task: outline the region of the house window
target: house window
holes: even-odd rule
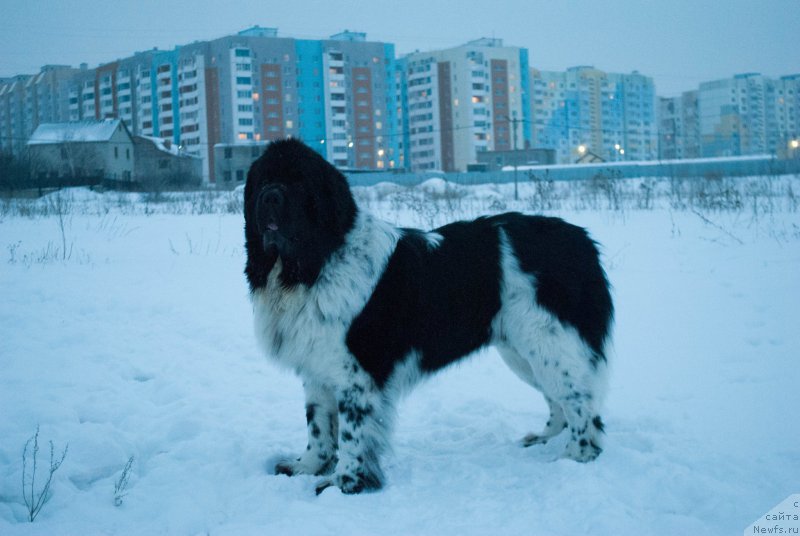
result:
[[[240,169],[238,170],[236,170],[236,180],[240,182],[244,180],[244,171]]]
[[[126,159],[129,160],[130,160],[130,149],[128,148],[126,148]]]
[[[118,159],[119,155],[118,147],[116,145],[114,148],[114,158],[117,159]]]
[[[224,158],[227,159],[231,159],[232,157],[232,148],[231,148],[227,147],[229,148],[224,148]]]

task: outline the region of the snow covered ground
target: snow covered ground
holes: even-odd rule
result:
[[[304,406],[300,381],[272,366],[256,347],[243,269],[242,217],[217,208],[235,206],[229,197],[209,200],[210,210],[134,201],[117,194],[94,194],[79,190],[63,205],[36,219],[5,206],[0,221],[0,534],[736,534],[790,494],[800,492],[800,333],[797,308],[800,291],[800,213],[781,204],[765,210],[700,210],[657,201],[648,209],[604,210],[605,197],[587,207],[564,201],[548,212],[587,227],[602,246],[618,309],[610,388],[604,417],[608,432],[605,451],[597,461],[586,465],[556,459],[562,439],[541,447],[522,449],[517,440],[544,426],[547,416],[545,401],[508,371],[490,348],[420,386],[401,405],[393,452],[385,462],[388,484],[380,493],[346,497],[333,488],[315,497],[315,477],[272,476],[273,460],[305,448]],[[536,192],[526,184],[519,202],[512,202],[508,187],[477,187],[454,194],[434,181],[418,188],[439,201],[425,203],[406,190],[385,185],[357,191],[362,206],[398,224],[425,226],[490,210],[529,209]],[[68,455],[54,477],[51,500],[31,524],[22,497],[22,451],[40,424],[37,490],[44,481],[51,439],[58,453],[69,443]],[[135,458],[122,505],[115,506],[114,485],[131,455]]]

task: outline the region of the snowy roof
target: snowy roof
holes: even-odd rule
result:
[[[175,144],[169,143],[163,138],[148,136],[141,135],[137,135],[136,137],[147,141],[153,144],[158,150],[175,155],[178,155],[180,152],[179,148]]]
[[[138,139],[153,144],[154,147],[159,150],[174,156],[179,156],[185,158],[201,158],[199,156],[188,152],[180,146],[173,143],[168,139],[149,136],[137,135],[133,137],[136,144]]]
[[[90,120],[60,123],[44,123],[39,125],[28,141],[28,145],[47,144],[67,142],[95,142],[108,141],[121,125],[121,119],[105,119],[103,120]]]

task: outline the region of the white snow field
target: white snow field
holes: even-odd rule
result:
[[[412,190],[384,184],[356,190],[362,207],[399,225],[426,226],[489,212],[547,206],[547,213],[587,227],[602,247],[617,306],[615,340],[605,418],[607,433],[604,453],[592,464],[557,459],[565,438],[525,450],[518,440],[544,426],[548,414],[543,398],[509,371],[491,348],[421,384],[400,406],[393,452],[384,460],[388,483],[381,492],[349,497],[332,488],[315,497],[316,477],[271,475],[274,460],[305,449],[304,403],[300,380],[274,367],[256,347],[243,265],[243,220],[234,194],[198,194],[163,203],[145,196],[73,190],[34,201],[0,202],[0,534],[147,534],[516,535],[635,534],[694,535],[737,534],[800,487],[800,217],[797,178],[771,185],[772,196],[752,193],[762,178],[737,181],[738,194],[719,190],[711,197],[682,198],[669,183],[628,182],[625,189],[565,194],[570,185],[523,184],[520,201],[514,203],[509,186],[452,187],[433,181]],[[35,494],[47,480],[51,440],[58,456],[69,445],[63,464],[54,474],[49,500],[31,524],[23,497],[23,448],[40,426]],[[114,488],[129,457],[135,457],[121,503],[116,507]],[[33,453],[28,449],[25,484],[30,484]],[[684,183],[685,195],[699,195]]]

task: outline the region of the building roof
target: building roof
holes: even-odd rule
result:
[[[133,137],[135,144],[144,143],[152,144],[155,149],[175,156],[195,158],[200,158],[199,156],[188,153],[179,146],[166,139],[157,137],[138,135]]]
[[[74,122],[54,123],[43,123],[38,126],[27,143],[28,145],[49,144],[68,142],[100,142],[110,140],[118,128],[125,128],[120,119],[104,119],[102,120],[87,120]]]

